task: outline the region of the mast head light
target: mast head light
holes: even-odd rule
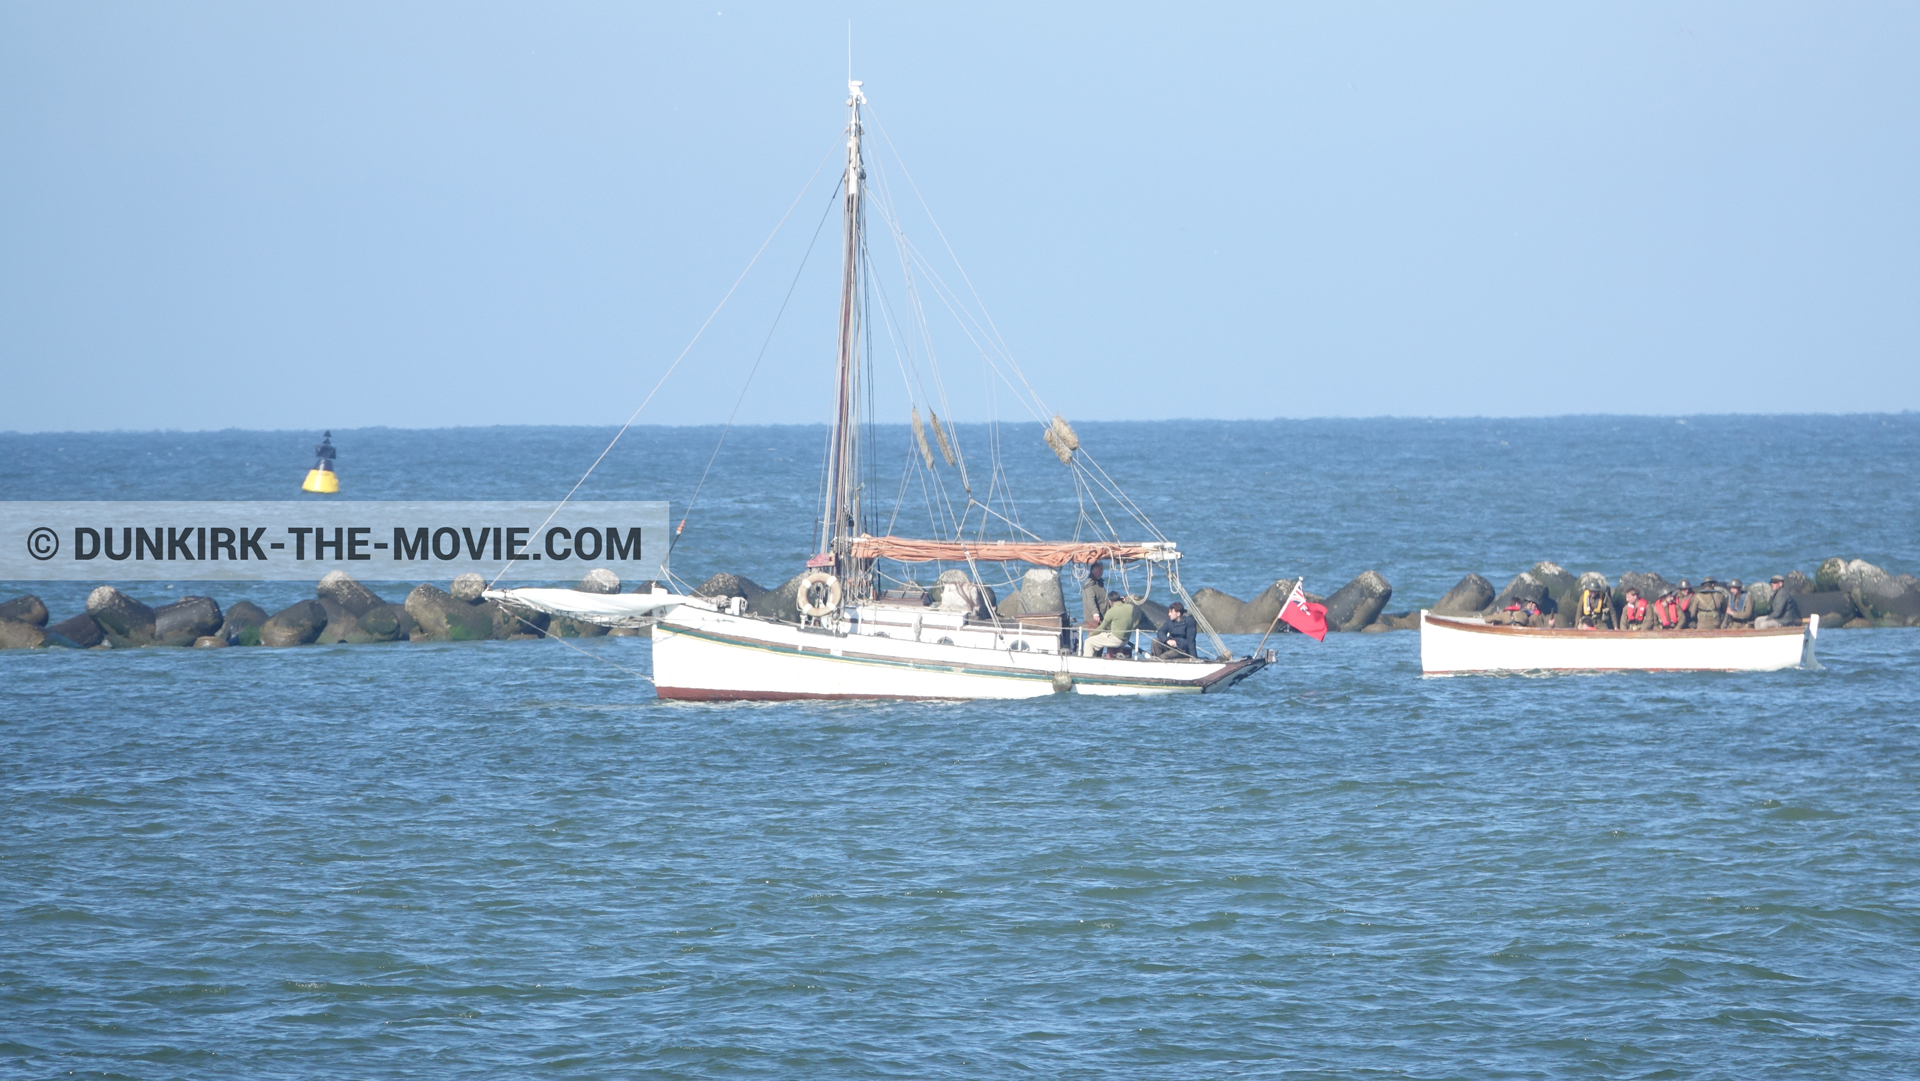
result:
[[[848,105],[865,104],[866,100],[862,91],[863,82],[858,80],[850,80],[848,84],[850,97],[849,98]]]

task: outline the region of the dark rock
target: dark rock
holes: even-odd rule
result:
[[[153,610],[111,586],[100,586],[91,592],[87,601],[87,612],[104,632],[109,643],[116,648],[142,647],[151,644],[155,627]]]
[[[1578,578],[1558,565],[1548,561],[1542,561],[1535,564],[1528,572],[1545,588],[1546,597],[1552,604],[1542,603],[1543,610],[1567,613],[1568,619],[1561,620],[1561,626],[1570,625],[1571,616],[1577,609],[1579,586]]]
[[[1902,625],[1920,625],[1920,590],[1911,589],[1892,597],[1876,602],[1876,618]]]
[[[798,622],[799,616],[796,604],[800,580],[804,573],[790,579],[775,589],[765,592],[749,601],[746,607],[746,614],[789,622]]]
[[[1242,628],[1238,633],[1266,633],[1274,624],[1297,580],[1278,580],[1247,602],[1240,614]],[[1314,597],[1309,599],[1318,602],[1322,599]]]
[[[1813,592],[1829,592],[1842,591],[1844,587],[1843,578],[1847,569],[1847,561],[1838,557],[1832,557],[1823,561],[1817,569],[1813,578]]]
[[[511,607],[488,599],[480,606],[487,610],[493,621],[493,638],[501,640],[518,640],[535,639],[548,636],[552,618],[548,613]]]
[[[1795,570],[1788,572],[1785,576],[1784,588],[1790,593],[1797,594],[1811,593],[1816,591],[1812,580],[1801,571]]]
[[[609,568],[602,567],[588,570],[575,587],[576,591],[595,594],[620,594],[622,584],[617,574]]]
[[[1430,610],[1434,614],[1444,616],[1473,616],[1485,611],[1495,598],[1496,592],[1489,581],[1476,573],[1470,573],[1446,593]]]
[[[46,628],[49,634],[57,634],[81,648],[91,648],[100,644],[106,640],[104,632],[89,615],[80,614]]]
[[[942,572],[930,591],[929,602],[936,609],[969,613],[969,618],[984,619],[991,617],[998,610],[998,596],[990,586],[973,581],[968,572],[956,568]]]
[[[342,571],[334,570],[322,578],[316,588],[316,596],[323,601],[332,601],[355,619],[389,603]]]
[[[48,611],[41,599],[29,593],[0,604],[0,618],[14,620],[45,629],[49,616]]]
[[[327,619],[320,633],[314,640],[314,644],[330,645],[352,641],[359,630],[356,615],[337,602],[323,596],[317,600],[326,611]]]
[[[1136,610],[1135,626],[1156,633],[1167,617],[1167,606],[1151,599],[1146,599],[1135,606]]]
[[[566,638],[585,638],[607,636],[613,629],[606,626],[567,617],[555,616],[550,619],[545,632],[554,636]]]
[[[1595,571],[1583,572],[1579,577],[1576,594],[1583,593],[1589,589],[1601,591],[1610,591],[1611,587],[1606,575]]]
[[[713,575],[692,592],[694,597],[713,598],[741,597],[748,605],[768,591],[745,577],[725,572]]]
[[[1360,628],[1360,633],[1383,633],[1390,632],[1396,628],[1390,625],[1376,621]]]
[[[226,609],[226,618],[217,634],[233,645],[246,646],[260,646],[260,629],[269,618],[268,614],[252,602],[243,600],[232,605]]]
[[[468,573],[457,576],[451,583],[450,595],[460,601],[471,604],[479,604],[487,587],[486,579],[476,573]]]
[[[1384,614],[1371,626],[1382,627],[1393,630],[1418,630],[1420,626],[1420,614],[1417,610],[1393,614]],[[1488,585],[1489,593],[1492,588]]]
[[[403,606],[381,602],[359,614],[331,597],[322,597],[319,602],[327,612],[327,623],[315,641],[319,644],[370,644],[395,641],[407,637],[413,629],[413,621]]]
[[[1817,591],[1797,595],[1796,600],[1803,618],[1819,614],[1822,627],[1834,627],[1842,625],[1856,616],[1852,601],[1843,591]]]
[[[1747,589],[1755,614],[1763,616],[1771,612],[1772,598],[1772,588],[1769,582],[1764,580],[1752,583]]]
[[[0,617],[0,650],[44,648],[47,644],[48,634],[42,627],[17,619]]]
[[[196,638],[191,644],[193,648],[224,648],[228,646],[227,639],[218,635],[209,635]]]
[[[1193,593],[1193,603],[1196,610],[1217,633],[1228,634],[1248,633],[1242,630],[1246,602],[1209,586]]]
[[[416,627],[415,622],[402,604],[385,603],[361,615],[357,620],[360,630],[374,641],[384,642],[407,640]]]
[[[563,632],[562,625],[570,625],[573,621],[541,611],[528,605],[510,601],[486,600],[480,607],[486,610],[493,622],[492,638],[499,640],[523,640],[543,637],[578,636]]]
[[[196,638],[216,633],[225,619],[221,609],[213,599],[207,597],[189,596],[171,604],[154,609],[155,625],[152,645],[189,647]]]
[[[317,640],[328,622],[328,612],[319,600],[302,600],[271,616],[258,630],[260,643],[265,646],[281,648],[310,644]]]
[[[1614,592],[1616,607],[1624,605],[1626,589],[1637,589],[1641,597],[1650,602],[1672,589],[1673,585],[1657,573],[1630,571],[1621,576]]]
[[[1488,610],[1499,611],[1528,599],[1539,601],[1547,596],[1547,588],[1535,578],[1531,572],[1520,572],[1508,584],[1494,599]]]
[[[1920,594],[1916,594],[1881,568],[1861,560],[1848,562],[1841,578],[1843,589],[1850,597],[1857,612],[1864,617],[1876,620],[1890,620],[1901,625],[1911,616],[1920,615]]]
[[[1877,625],[1872,621],[1863,617],[1856,617],[1840,625],[1840,629],[1868,629]],[[1822,620],[1823,626],[1825,623],[1824,616]]]
[[[1058,571],[1050,568],[1033,568],[1025,573],[1017,590],[997,606],[999,613],[1006,616],[1023,615],[1048,615],[1066,612],[1066,602]]]
[[[1374,622],[1392,596],[1392,587],[1384,577],[1374,570],[1368,570],[1332,594],[1327,601],[1329,629],[1346,632],[1358,631]]]
[[[471,604],[433,586],[424,584],[415,588],[406,598],[405,609],[418,626],[412,638],[447,641],[472,641],[493,638],[495,627],[493,613],[484,606]]]

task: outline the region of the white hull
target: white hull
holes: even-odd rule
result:
[[[653,676],[661,698],[705,700],[867,699],[1019,699],[1066,693],[1125,696],[1206,693],[1225,689],[1268,664],[1264,657],[1226,661],[1166,661],[1089,658],[1033,647],[1034,634],[996,635],[1012,649],[923,641],[894,634],[846,633],[733,615],[688,602],[665,617],[653,630]]]
[[[1818,617],[1811,618],[1807,626],[1759,630],[1634,632],[1506,627],[1434,616],[1422,611],[1421,662],[1425,674],[1519,671],[1668,671],[1679,670],[1770,671],[1796,667],[1814,667]]]

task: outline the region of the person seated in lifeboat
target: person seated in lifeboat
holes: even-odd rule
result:
[[[1695,593],[1689,605],[1690,618],[1688,622],[1691,629],[1704,630],[1720,629],[1728,597],[1714,577],[1703,578],[1699,591]]]
[[[1686,616],[1686,611],[1680,590],[1676,589],[1665,592],[1653,602],[1654,621],[1658,630],[1682,630]],[[1690,587],[1685,594],[1687,600],[1691,599]],[[1683,579],[1682,586],[1688,585]]]
[[[1556,625],[1556,617],[1545,610],[1540,599],[1529,598],[1522,602],[1523,619],[1519,625],[1535,629],[1550,629]]]
[[[1619,615],[1619,625],[1622,630],[1641,631],[1652,629],[1655,618],[1647,601],[1637,588],[1628,588],[1625,592],[1625,600]]]
[[[1186,613],[1183,604],[1175,602],[1168,606],[1168,618],[1162,623],[1151,648],[1151,656],[1156,659],[1188,660],[1196,658],[1196,621]]]
[[[1663,629],[1691,629],[1694,625],[1694,610],[1693,601],[1695,594],[1689,579],[1682,578],[1672,594],[1679,621],[1669,628],[1663,623]]]
[[[1130,658],[1133,654],[1126,637],[1135,627],[1135,606],[1129,602],[1117,591],[1109,591],[1107,608],[1096,631],[1088,636],[1083,646],[1082,656],[1093,657],[1098,650],[1100,656],[1111,658]]]
[[[1610,589],[1603,585],[1583,588],[1577,601],[1576,626],[1581,629],[1595,629],[1606,630],[1613,629],[1615,621]]]
[[[1728,582],[1726,606],[1722,612],[1720,625],[1721,629],[1750,629],[1756,616],[1752,596],[1744,590],[1743,583],[1735,577]]]

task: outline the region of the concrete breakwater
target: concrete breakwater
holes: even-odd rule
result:
[[[314,599],[300,601],[271,614],[243,599],[224,608],[211,597],[191,596],[154,608],[112,586],[99,586],[89,595],[84,612],[50,625],[48,610],[38,597],[26,595],[0,605],[0,648],[283,647],[320,644],[367,644],[402,641],[458,641],[631,635],[637,633],[509,608],[482,597],[487,582],[477,574],[460,575],[445,589],[426,583],[414,588],[402,602],[391,602],[338,570],[319,581]],[[622,582],[608,569],[591,570],[574,588],[587,593],[619,593]]]
[[[26,594],[0,604],[0,649],[290,646],[418,641],[520,640],[642,634],[509,608],[483,597],[485,582],[478,574],[461,575],[444,590],[430,583],[417,586],[400,602],[389,601],[337,570],[319,581],[315,596],[270,614],[245,599],[224,608],[211,597],[191,596],[154,608],[109,585],[91,592],[84,611],[52,624],[45,603]],[[1795,569],[1784,577],[1802,615],[1820,614],[1824,627],[1920,626],[1920,582],[1865,562],[1834,557],[1823,561],[1811,576]],[[1617,608],[1629,587],[1651,600],[1673,587],[1657,572],[1627,572],[1614,579],[1592,570],[1578,575],[1545,560],[1513,577],[1502,590],[1477,573],[1469,574],[1428,608],[1441,615],[1485,616],[1526,598],[1570,614],[1582,588],[1610,588]],[[1062,615],[1073,618],[1057,571],[1030,570],[1002,601],[991,587],[969,581],[964,571],[946,571],[926,591],[929,605],[1004,617]],[[1369,569],[1327,596],[1306,593],[1308,600],[1327,605],[1329,629],[1353,634],[1418,629],[1418,609],[1388,612],[1394,588],[1381,573]],[[1248,601],[1208,587],[1193,593],[1194,606],[1222,634],[1262,634],[1272,627],[1296,580],[1281,578]],[[740,597],[748,614],[794,620],[800,575],[770,590],[742,575],[715,573],[692,592],[708,598]],[[588,572],[574,588],[587,593],[620,593],[623,583],[603,567]],[[1165,617],[1165,604],[1149,600],[1137,606],[1142,629],[1153,630]],[[1773,601],[1767,581],[1751,584],[1755,610],[1765,612]],[[659,588],[658,583],[643,583],[635,592]],[[1275,633],[1294,633],[1282,622]]]

